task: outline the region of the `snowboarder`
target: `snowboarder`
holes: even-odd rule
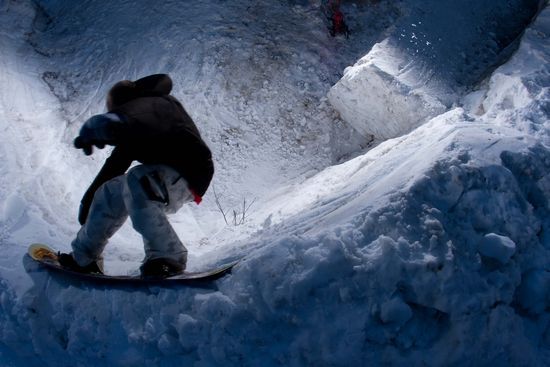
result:
[[[108,92],[106,104],[108,112],[93,116],[84,123],[74,143],[75,147],[83,150],[86,155],[92,154],[94,146],[102,148],[106,145],[113,145],[114,149],[82,199],[78,219],[82,226],[72,243],[72,254],[59,254],[60,265],[75,271],[90,273],[103,273],[102,253],[110,237],[119,229],[129,216],[135,230],[143,236],[145,251],[145,257],[140,269],[143,277],[163,277],[182,272],[186,267],[187,251],[167,219],[166,213],[174,213],[186,202],[194,201],[198,204],[209,186],[214,171],[211,152],[203,140],[195,124],[178,100],[171,95],[172,81],[166,74],[155,74],[132,82],[127,80],[116,83]],[[142,163],[126,172],[134,160]]]

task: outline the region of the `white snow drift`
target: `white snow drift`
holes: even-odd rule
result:
[[[403,15],[394,25],[389,36],[378,44],[352,67],[347,68],[342,79],[332,87],[329,96],[331,104],[338,110],[342,117],[364,136],[372,135],[376,140],[396,137],[410,131],[429,119],[443,112],[457,102],[466,89],[479,82],[493,66],[501,62],[515,45],[513,41],[517,38],[542,2],[536,0],[528,1],[509,1],[505,3],[487,0],[470,3],[466,6],[464,2],[431,0],[426,2],[404,1]]]

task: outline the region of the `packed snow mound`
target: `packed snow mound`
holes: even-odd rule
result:
[[[374,46],[372,50],[352,67],[347,68],[342,79],[329,91],[329,99],[342,118],[355,128],[357,132],[366,137],[372,137],[376,140],[384,140],[399,136],[410,131],[432,117],[444,112],[447,108],[438,99],[423,90],[421,83],[418,87],[411,86],[400,80],[398,76],[401,70],[406,67],[404,63],[409,62],[407,55],[401,51],[390,46],[388,39]]]
[[[523,1],[517,0],[509,1],[504,5],[500,2],[486,0],[466,5],[462,2],[432,0],[423,2],[405,1],[404,14],[393,27],[393,32],[353,66],[347,68],[342,79],[331,88],[329,100],[343,118],[364,136],[373,136],[378,140],[385,140],[408,132],[456,103],[463,90],[476,84],[509,55],[515,41],[535,14],[542,2],[538,0]]]
[[[247,366],[264,365],[324,365],[345,366],[358,361],[368,364],[457,365],[499,363],[503,365],[543,364],[539,348],[550,335],[546,310],[550,307],[548,262],[550,247],[547,236],[550,193],[546,188],[550,166],[550,150],[522,134],[475,120],[458,110],[437,118],[410,134],[335,168],[332,173],[347,176],[349,185],[325,193],[310,208],[260,233],[253,243],[244,243],[242,248],[225,249],[226,253],[248,253],[247,258],[227,277],[217,282],[217,290],[151,288],[140,291],[107,287],[93,287],[59,278],[49,283],[41,270],[26,264],[36,284],[18,301],[6,288],[2,316],[3,341],[12,350],[26,350],[25,345],[34,345],[34,351],[46,365],[61,365],[56,355],[67,354],[72,359],[68,365],[106,362],[111,365],[137,366],[145,364],[174,366],[183,364]],[[384,161],[371,159],[384,152]]]

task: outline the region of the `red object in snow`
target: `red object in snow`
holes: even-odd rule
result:
[[[339,1],[334,2],[329,2],[332,12],[332,16],[328,19],[330,19],[332,24],[330,28],[330,33],[333,37],[339,34],[343,34],[347,37],[349,37],[349,29],[346,24],[344,20],[344,15],[339,8]]]
[[[333,14],[332,20],[333,24],[333,27],[336,32],[337,33],[341,33],[344,23],[344,17],[343,13],[339,10],[336,10]]]

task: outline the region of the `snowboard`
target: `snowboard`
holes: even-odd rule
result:
[[[57,257],[57,252],[46,245],[37,243],[29,245],[28,254],[35,261],[49,269],[87,280],[102,282],[127,283],[142,283],[146,284],[153,283],[171,283],[194,284],[204,282],[209,282],[218,279],[231,272],[233,268],[240,260],[234,261],[223,265],[214,269],[197,272],[185,272],[165,278],[143,278],[138,275],[115,275],[97,274],[81,273],[62,267],[59,263]]]

